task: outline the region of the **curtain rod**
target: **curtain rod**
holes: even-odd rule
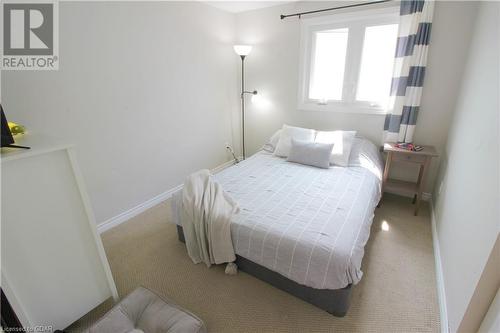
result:
[[[342,9],[361,6],[371,5],[375,4],[389,2],[394,0],[379,0],[381,1],[376,1],[360,3],[356,4],[342,6],[316,10],[296,13],[285,15],[280,15],[281,20],[282,20],[289,17],[299,16],[299,20],[303,14],[304,15],[322,12]]]

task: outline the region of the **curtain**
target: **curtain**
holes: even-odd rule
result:
[[[400,8],[400,17],[398,37],[395,57],[393,77],[391,87],[390,100],[384,126],[384,142],[412,142],[418,114],[425,73],[432,21],[434,1],[425,0],[402,0]]]

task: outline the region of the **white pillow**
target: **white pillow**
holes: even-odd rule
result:
[[[372,142],[366,139],[356,136],[354,140],[349,160],[349,167],[363,167],[371,172],[381,180],[384,167],[383,159],[379,150]]]
[[[340,131],[318,131],[316,135],[315,142],[320,143],[333,143],[334,145],[331,155],[330,159],[330,163],[333,164],[346,167],[349,162],[349,157],[353,143],[357,131]]]
[[[288,155],[287,161],[292,162],[308,165],[321,168],[329,168],[330,164],[330,158],[331,154],[334,144],[328,144],[311,142],[307,141],[297,140],[292,138],[292,142],[289,157]]]
[[[273,152],[274,152],[279,141],[281,132],[281,129],[279,129],[279,130],[275,132],[269,140],[262,148],[264,150],[272,153]]]
[[[286,125],[283,125],[281,132],[279,141],[274,152],[274,156],[284,157],[288,157],[291,147],[291,142],[292,138],[297,140],[301,140],[309,142],[314,142],[315,131],[311,129],[302,128],[298,127],[294,127]]]

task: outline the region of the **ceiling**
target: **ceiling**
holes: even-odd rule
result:
[[[295,1],[202,1],[210,5],[228,12],[237,13],[252,10],[269,7],[275,6],[292,2]]]

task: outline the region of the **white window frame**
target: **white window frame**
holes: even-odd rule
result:
[[[364,26],[391,24],[399,24],[399,7],[393,6],[384,8],[359,11],[332,15],[301,20],[301,52],[299,74],[298,101],[298,109],[308,111],[321,111],[376,114],[385,114],[389,111],[386,107],[362,101],[356,101],[356,93],[361,67],[361,63],[364,39]],[[309,99],[310,76],[312,71],[312,62],[314,49],[314,33],[323,30],[341,29],[339,28],[349,28],[342,96],[342,101],[329,100],[326,104],[322,104],[317,100]]]

